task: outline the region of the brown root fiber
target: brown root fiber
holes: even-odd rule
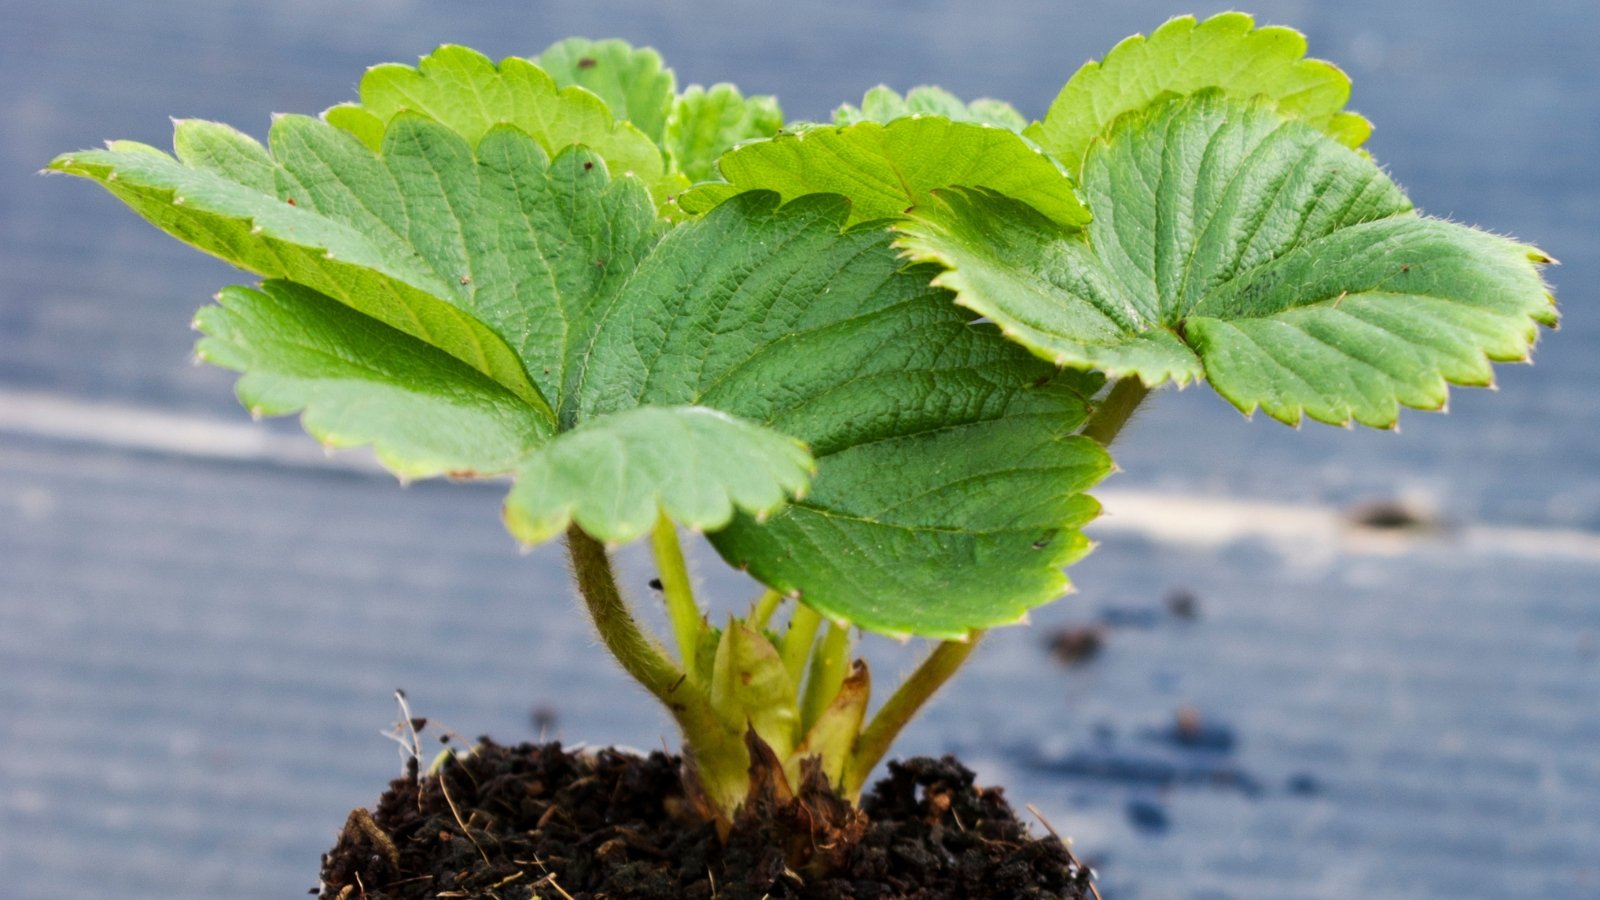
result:
[[[389,900],[454,897],[506,900],[633,898],[644,900],[896,900],[1090,898],[1089,874],[1054,837],[1032,838],[996,789],[974,788],[972,773],[950,757],[890,763],[888,777],[874,787],[858,811],[835,794],[813,766],[795,790],[762,790],[738,815],[725,842],[710,822],[696,821],[684,796],[677,759],[658,752],[644,758],[612,750],[569,754],[556,744],[504,747],[484,739],[472,753],[455,756],[432,776],[409,775],[393,781],[372,815],[357,811],[323,861],[320,897]]]

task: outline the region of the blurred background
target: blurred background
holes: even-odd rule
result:
[[[879,82],[1006,98],[1036,118],[1079,64],[1179,13],[1217,13],[1228,4],[1183,0],[807,3],[461,0],[0,2],[0,898],[284,898],[315,886],[318,858],[352,807],[372,803],[401,762],[382,731],[396,716],[391,691],[406,687],[415,711],[470,736],[661,747],[670,725],[600,650],[568,591],[557,546],[521,557],[498,523],[499,486],[416,483],[403,491],[354,452],[329,459],[289,421],[252,424],[232,399],[230,372],[190,366],[190,315],[221,286],[248,278],[157,233],[93,185],[35,175],[54,154],[121,137],[167,146],[170,115],[224,120],[263,136],[272,111],[313,112],[351,98],[364,67],[458,41],[496,56],[533,54],[563,36],[619,37],[660,49],[682,85],[726,80],[780,96],[789,119],[818,118]],[[1590,0],[1510,4],[1485,0],[1258,0],[1258,21],[1297,27],[1356,80],[1352,105],[1378,125],[1369,148],[1426,211],[1533,241],[1565,263],[1552,271],[1566,318],[1529,365],[1500,368],[1498,392],[1456,390],[1448,416],[1407,412],[1399,434],[1246,421],[1204,388],[1161,392],[1120,439],[1096,554],[1073,570],[1078,593],[993,636],[897,748],[903,755],[957,753],[1020,808],[1029,803],[1099,869],[1106,898],[1600,897],[1600,326],[1592,296],[1600,277],[1600,100]],[[702,552],[698,570],[719,605],[743,605],[751,589]],[[908,668],[921,648],[866,640],[880,686]],[[628,580],[644,600],[648,566],[626,553]]]

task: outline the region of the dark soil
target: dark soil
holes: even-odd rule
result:
[[[892,900],[1095,898],[1088,871],[1056,837],[1032,838],[996,789],[974,788],[972,773],[950,757],[889,763],[889,777],[877,784],[857,811],[831,793],[821,776],[809,778],[795,797],[775,798],[770,790],[735,821],[725,842],[711,823],[696,821],[682,785],[679,760],[659,752],[644,758],[613,750],[569,754],[558,743],[504,747],[484,739],[471,754],[458,754],[434,775],[395,779],[373,813],[356,809],[323,863],[319,896],[327,900],[401,900],[462,897],[508,900],[600,900],[604,898],[658,898],[662,900]]]

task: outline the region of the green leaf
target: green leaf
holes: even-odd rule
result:
[[[634,48],[624,41],[613,39],[597,41],[574,37],[555,43],[541,53],[534,62],[562,88],[578,85],[598,95],[618,118],[627,120],[655,142],[660,143],[675,94],[675,77],[670,69],[664,69],[660,55],[651,48]]]
[[[146,147],[128,145],[64,155],[51,168],[95,179],[149,220],[175,236],[255,273],[303,284],[468,363],[536,406],[549,409],[561,395],[571,357],[587,337],[595,304],[604,302],[661,233],[649,198],[636,181],[609,179],[604,162],[588,150],[572,147],[550,162],[539,144],[513,127],[495,127],[472,147],[450,128],[411,113],[392,120],[378,154],[329,125],[301,116],[282,116],[273,125],[270,152],[229,128],[194,122],[177,123],[182,162]]]
[[[747,728],[753,728],[781,760],[792,753],[798,740],[799,716],[796,700],[797,690],[790,679],[777,650],[767,638],[742,622],[731,619],[715,652],[711,685],[711,706],[722,717],[724,727],[731,733],[742,737]]]
[[[1261,94],[1274,99],[1281,114],[1304,120],[1351,147],[1359,147],[1371,133],[1371,124],[1358,114],[1342,111],[1350,92],[1350,79],[1332,63],[1305,58],[1306,38],[1294,30],[1276,26],[1255,28],[1252,17],[1231,11],[1198,22],[1191,15],[1171,19],[1148,37],[1136,35],[1119,43],[1102,61],[1085,63],[1066,84],[1041,121],[1024,132],[1078,175],[1092,140],[1108,132],[1121,115],[1141,109],[1168,93],[1186,94],[1217,87],[1236,98],[1248,99]]]
[[[738,509],[763,518],[806,488],[814,463],[803,445],[789,437],[711,409],[693,406],[675,407],[642,406],[589,419],[538,450],[523,465],[505,507],[506,524],[515,536],[531,546],[563,533],[572,520],[593,537],[613,543],[632,541],[648,532],[662,513],[685,526],[712,531],[726,526]]]
[[[177,159],[187,166],[225,178],[254,191],[275,196],[277,189],[277,166],[270,153],[255,140],[228,125],[193,119],[174,121],[174,151]]]
[[[776,99],[765,94],[745,98],[732,84],[716,84],[708,90],[694,84],[675,103],[672,116],[666,126],[664,143],[675,166],[692,181],[704,181],[716,177],[715,161],[735,145],[746,140],[771,137],[783,127],[782,112]]]
[[[360,85],[360,106],[340,106],[324,115],[329,122],[363,140],[374,152],[383,149],[379,142],[398,115],[415,112],[449,127],[474,146],[498,126],[512,126],[534,139],[550,158],[575,144],[584,145],[603,158],[615,176],[638,176],[660,202],[683,182],[667,170],[656,142],[632,122],[617,118],[602,98],[581,87],[559,87],[555,79],[529,60],[511,56],[497,64],[470,48],[446,44],[421,59],[417,68],[390,63],[369,68]]]
[[[903,226],[903,246],[912,257],[947,267],[936,282],[956,291],[959,303],[996,322],[1011,338],[1061,365],[1096,368],[1116,377],[1137,376],[1150,385],[1205,376],[1221,394],[1246,414],[1258,408],[1289,424],[1308,416],[1322,422],[1388,427],[1396,422],[1399,404],[1436,410],[1446,404],[1446,384],[1491,384],[1490,361],[1525,360],[1540,325],[1556,324],[1555,308],[1537,268],[1550,259],[1532,247],[1459,225],[1417,215],[1401,191],[1371,161],[1306,123],[1281,117],[1267,101],[1243,102],[1209,91],[1156,104],[1141,114],[1124,118],[1085,162],[1084,191],[1097,217],[1084,233],[1067,233],[1017,201],[980,191],[946,191],[942,209]]]
[[[511,471],[523,457],[548,439],[552,425],[531,406],[475,370],[412,337],[382,325],[308,289],[271,280],[259,290],[233,286],[218,294],[218,304],[201,310],[195,324],[205,335],[196,349],[203,360],[245,373],[236,387],[241,401],[255,415],[280,415],[302,410],[305,429],[331,448],[373,443],[379,461],[405,479],[447,474],[456,477],[499,474]]]
[[[521,399],[558,434],[523,460],[507,519],[529,541],[558,531],[569,514],[598,537],[620,541],[652,525],[660,512],[709,530],[743,507],[715,538],[720,551],[771,585],[802,593],[820,612],[882,631],[946,636],[1010,621],[1065,589],[1060,567],[1086,546],[1077,529],[1095,508],[1080,492],[1109,468],[1104,452],[1088,440],[1072,437],[1097,378],[1055,372],[929,287],[927,269],[905,270],[882,227],[842,231],[851,209],[843,197],[812,197],[781,208],[772,192],[738,197],[709,215],[664,232],[645,190],[635,179],[609,180],[604,160],[585,148],[568,148],[549,161],[539,143],[512,126],[495,127],[472,145],[453,129],[410,112],[389,122],[379,153],[335,127],[302,116],[279,119],[268,150],[221,126],[182,125],[187,163],[131,144],[63,157],[56,167],[94,178],[168,231],[264,275],[292,281],[360,313],[350,321],[382,323],[459,360]],[[813,446],[820,466],[813,498],[758,523],[798,483],[772,475],[773,431]],[[664,408],[707,407],[771,431],[719,435],[677,426],[640,427]],[[234,363],[279,379],[300,359],[267,359],[274,335],[262,325],[247,335],[263,351]],[[708,459],[691,485],[669,479],[678,466]],[[407,382],[368,392],[381,405]],[[602,472],[588,469],[593,458],[616,461]],[[383,445],[404,435],[361,434]]]
[[[1066,226],[1082,225],[1089,215],[1075,192],[1072,180],[1056,163],[1018,135],[1001,128],[934,117],[896,119],[887,125],[867,121],[843,127],[820,126],[737,147],[719,160],[718,166],[727,183],[698,186],[680,197],[680,205],[691,214],[701,213],[739,192],[756,189],[777,191],[786,200],[818,192],[841,193],[852,201],[850,222],[902,217],[910,209],[928,203],[929,191],[953,185],[986,187],[1017,198]]]
[[[920,115],[938,116],[955,121],[989,125],[1019,133],[1027,126],[1027,120],[1009,104],[1002,101],[985,98],[966,103],[947,91],[934,86],[915,86],[903,97],[885,85],[879,85],[866,92],[860,107],[844,104],[834,112],[834,124],[842,126],[868,121],[886,124],[897,119]]]
[[[761,524],[745,514],[711,537],[720,554],[770,586],[796,594],[829,617],[888,633],[959,637],[969,630],[1016,621],[1028,608],[1055,598],[1067,587],[1060,568],[1087,549],[1078,529],[1097,509],[1081,492],[1109,471],[1109,459],[1093,441],[1071,436],[1085,416],[1084,396],[1100,383],[1095,378],[1055,372],[951,304],[947,294],[928,288],[928,270],[903,270],[883,229],[840,230],[850,211],[841,197],[810,197],[777,209],[774,194],[744,195],[671,232],[632,278],[596,336],[581,383],[579,416],[584,419],[640,405],[708,405],[807,441],[820,466],[810,495]]]

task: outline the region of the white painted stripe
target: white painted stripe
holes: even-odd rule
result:
[[[1374,529],[1353,524],[1344,512],[1331,507],[1270,503],[1232,498],[1109,488],[1093,491],[1106,510],[1089,528],[1097,537],[1129,532],[1163,544],[1215,549],[1246,540],[1260,541],[1297,555],[1397,555],[1433,546],[1480,554],[1521,558],[1600,562],[1600,534],[1576,530],[1483,525],[1407,530]],[[305,436],[277,434],[246,422],[223,422],[210,418],[91,402],[51,394],[0,390],[0,432],[41,438],[186,457],[383,474],[389,477],[365,449],[327,453]]]
[[[1600,562],[1600,534],[1568,529],[1475,525],[1455,526],[1447,522],[1406,529],[1374,528],[1357,524],[1343,511],[1332,507],[1268,503],[1225,497],[1212,497],[1111,488],[1092,492],[1104,505],[1104,513],[1088,529],[1097,536],[1129,532],[1164,544],[1216,549],[1245,540],[1259,541],[1299,557],[1325,558],[1339,553],[1390,556],[1436,547],[1458,552],[1520,558]]]
[[[0,389],[0,433],[5,433],[185,457],[242,462],[263,462],[284,466],[383,472],[368,450],[328,453],[305,436],[279,434],[247,422],[224,422],[211,418],[79,400],[58,395]]]

